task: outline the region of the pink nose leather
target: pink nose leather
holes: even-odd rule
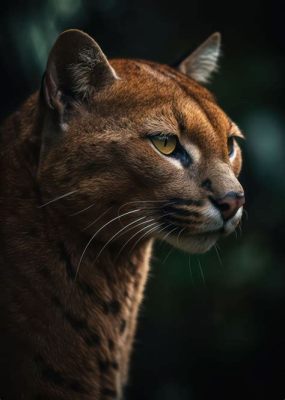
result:
[[[221,213],[223,218],[225,221],[230,219],[236,214],[239,209],[245,202],[245,198],[243,193],[229,192],[222,198],[214,201],[214,203]]]

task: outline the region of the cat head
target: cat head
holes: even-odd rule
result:
[[[231,233],[241,220],[244,192],[237,178],[241,170],[242,156],[236,137],[243,137],[238,128],[217,104],[212,94],[199,83],[205,83],[216,69],[220,51],[220,34],[214,34],[175,69],[165,65],[141,60],[108,60],[96,42],[84,32],[70,29],[60,35],[50,53],[40,96],[43,119],[40,162],[38,178],[44,201],[63,195],[53,206],[78,230],[116,244],[135,244],[151,237],[163,239],[184,250],[198,253],[206,251],[222,236]]]

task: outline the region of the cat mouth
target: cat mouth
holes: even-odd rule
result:
[[[193,234],[189,233],[188,235],[185,236],[194,237],[205,237],[218,236],[216,235],[221,236],[225,234],[225,230],[224,226],[220,228],[219,229],[206,231],[202,232],[198,232]]]
[[[201,218],[202,214],[195,213],[192,211],[179,209],[179,210],[172,206],[168,207],[166,211],[164,207],[164,214],[160,218],[160,222],[162,227],[161,231],[158,235],[158,238],[167,242],[177,248],[190,253],[204,253],[214,246],[218,240],[229,235],[234,232],[241,220],[242,212],[242,207],[234,217],[228,220],[223,220],[220,216],[214,215],[212,220],[208,219],[208,223]]]
[[[171,233],[165,237],[160,239],[164,240],[173,246],[179,249],[193,254],[194,253],[199,254],[204,253],[210,250],[217,242],[221,238],[229,235],[234,231],[233,226],[229,226],[228,227],[226,223],[218,229],[200,232],[187,232],[187,230],[182,231],[182,230]]]
[[[192,254],[194,253],[199,254],[207,252],[212,247],[216,244],[221,235],[218,231],[211,231],[209,232],[200,233],[194,234],[187,234],[183,235],[169,236],[165,239],[168,243],[177,248]]]

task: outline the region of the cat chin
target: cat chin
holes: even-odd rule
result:
[[[168,243],[177,248],[191,254],[201,254],[206,252],[212,248],[215,244],[220,236],[219,234],[204,234],[206,235],[189,236],[186,238],[168,237],[166,240]]]

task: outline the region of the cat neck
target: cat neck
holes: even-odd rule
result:
[[[152,242],[146,240],[130,254],[126,252],[117,259],[114,255],[114,248],[106,248],[100,257],[95,259],[103,243],[93,242],[77,270],[85,242],[67,230],[57,229],[51,224],[44,210],[33,219],[27,208],[19,209],[14,217],[13,227],[6,226],[9,245],[15,249],[13,253],[6,251],[7,257],[6,262],[11,272],[11,282],[7,281],[5,285],[13,294],[13,298],[21,298],[21,317],[18,321],[17,329],[22,341],[28,340],[24,348],[31,348],[37,373],[47,386],[51,385],[60,388],[60,382],[65,382],[68,376],[73,378],[73,384],[68,398],[73,399],[78,398],[78,391],[90,395],[85,398],[120,399],[122,388],[127,379],[129,360],[136,327],[137,315],[148,273]],[[17,285],[13,285],[12,277],[18,274],[21,278]],[[33,376],[31,370],[27,374],[27,383]],[[22,349],[18,348],[14,350],[20,358]],[[28,370],[25,357],[21,365]],[[44,374],[46,370],[51,371],[49,375]],[[61,360],[59,369],[58,356]]]
[[[89,365],[92,361],[97,367],[96,373],[101,375],[101,392],[112,393],[120,398],[121,389],[127,379],[129,360],[136,328],[138,308],[141,302],[149,268],[149,260],[151,253],[152,241],[145,241],[131,254],[126,252],[118,259],[113,255],[117,253],[114,248],[106,249],[102,255],[96,259],[99,250],[103,244],[95,242],[86,256],[82,259],[82,246],[76,246],[70,238],[57,241],[59,263],[56,267],[57,271],[49,272],[53,276],[53,281],[57,280],[57,284],[59,291],[54,292],[52,301],[55,308],[73,333],[77,341],[82,343],[83,348],[89,352],[89,359],[85,362]],[[82,364],[82,355],[77,355]],[[60,282],[64,282],[65,288],[61,286]],[[94,379],[91,374],[90,383]],[[65,347],[70,351],[70,345]]]
[[[117,258],[114,247],[108,246],[98,258],[98,254],[104,243],[94,240],[81,260],[88,239],[66,225],[46,208],[40,208],[41,201],[39,192],[36,187],[33,171],[22,155],[14,154],[14,146],[3,152],[2,163],[2,185],[0,217],[5,239],[3,243],[2,264],[10,268],[2,268],[1,277],[3,302],[7,302],[7,310],[13,307],[13,319],[9,313],[3,316],[4,326],[13,326],[13,331],[7,333],[6,347],[9,360],[21,360],[21,367],[16,371],[11,371],[24,386],[32,389],[39,381],[39,390],[44,387],[44,398],[53,398],[54,390],[69,390],[69,399],[77,399],[79,393],[84,393],[86,399],[101,398],[120,398],[121,389],[127,377],[128,366],[136,324],[138,309],[141,302],[149,267],[152,244],[151,240],[142,241],[131,253],[126,251]],[[17,276],[17,285],[13,283]],[[20,396],[18,391],[14,397]]]

